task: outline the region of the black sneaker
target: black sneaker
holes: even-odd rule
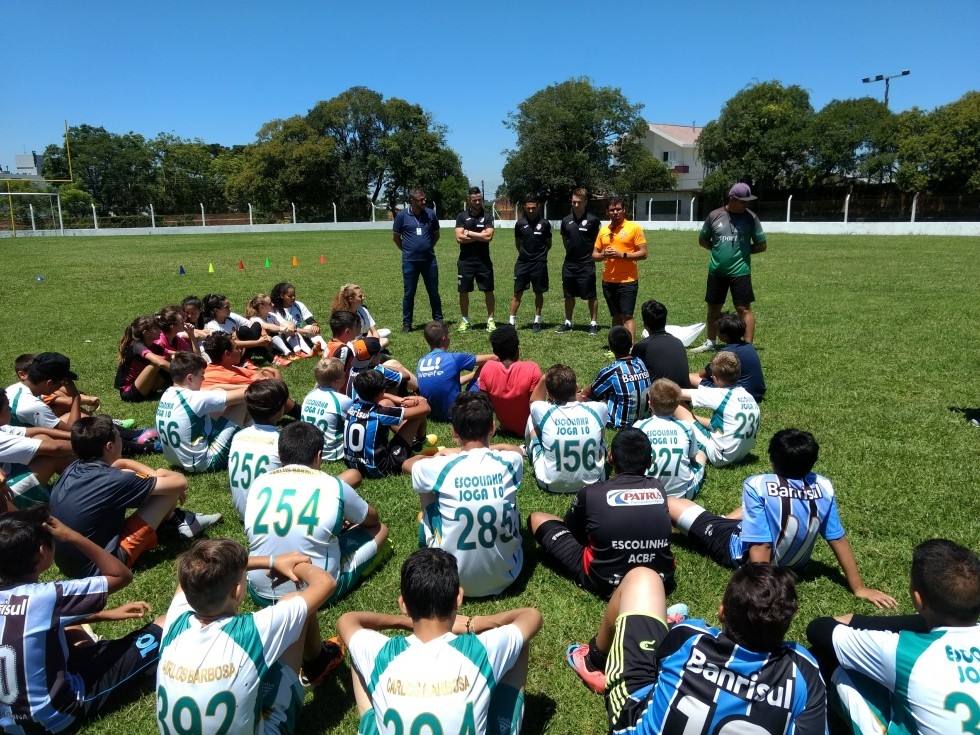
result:
[[[401,328],[402,333],[409,333],[413,331],[413,327],[410,325],[403,325],[402,330]]]
[[[573,331],[573,326],[565,322],[560,327],[555,330],[555,333],[561,334],[566,333]]]
[[[540,333],[542,330],[542,324],[539,322],[533,322],[532,327],[532,332],[535,333]]]
[[[302,685],[307,688],[315,687],[323,682],[331,672],[337,668],[344,660],[346,653],[346,647],[339,636],[333,636],[323,641],[321,651],[317,658],[312,661],[303,661],[300,678]]]
[[[587,333],[591,336],[597,336],[599,332],[599,328],[597,324],[591,324]]]

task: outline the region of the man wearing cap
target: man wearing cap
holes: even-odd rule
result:
[[[404,291],[402,310],[402,332],[412,332],[413,325],[415,298],[420,274],[429,298],[433,320],[442,320],[443,316],[439,285],[438,268],[435,253],[435,247],[440,237],[439,221],[434,210],[426,207],[426,194],[420,189],[412,189],[409,194],[409,207],[398,212],[393,224],[393,241],[402,253],[402,264]]]
[[[707,304],[707,340],[692,351],[697,353],[717,349],[718,322],[729,291],[735,308],[745,322],[746,328],[744,340],[752,343],[754,335],[754,315],[750,306],[754,300],[750,271],[750,258],[752,253],[760,253],[766,250],[766,238],[757,215],[747,208],[747,203],[756,199],[747,183],[737,183],[730,188],[728,204],[709,213],[699,233],[699,245],[711,252],[705,300]]]

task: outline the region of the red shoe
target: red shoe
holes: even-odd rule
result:
[[[278,355],[274,357],[272,362],[274,366],[278,368],[282,368],[290,365],[292,361],[286,357]]]
[[[249,360],[245,360],[242,364],[242,368],[243,367],[250,370],[257,370],[258,366],[253,363],[253,362]]]
[[[587,657],[589,650],[588,644],[572,644],[567,650],[566,661],[569,665],[583,681],[588,688],[598,694],[603,695],[606,689],[606,677],[604,671],[595,671],[588,668]]]
[[[312,350],[309,354],[310,357],[317,357],[323,352],[321,344],[317,342],[318,343],[314,343]]]

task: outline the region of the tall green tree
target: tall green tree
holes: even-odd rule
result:
[[[927,191],[937,193],[980,192],[980,92],[971,91],[954,103],[937,108],[927,115],[903,115],[897,182],[905,191]]]
[[[227,212],[228,206],[224,193],[225,185],[225,176],[215,164],[216,158],[229,150],[219,145],[209,145],[199,139],[189,140],[168,134],[161,133],[148,143],[155,155],[156,170],[153,203],[159,213],[184,213],[194,211],[203,203],[207,212]]]
[[[704,180],[703,189],[710,199],[721,201],[734,181],[745,181],[762,190],[779,190],[808,183],[809,136],[808,131],[814,112],[807,91],[796,85],[784,87],[778,80],[750,85],[726,102],[719,117],[705,125],[697,141],[700,160],[712,171]]]
[[[110,133],[105,128],[82,125],[70,127],[68,133],[74,178],[80,188],[91,195],[101,215],[137,213],[147,207],[152,197],[155,172],[154,151],[142,136],[131,132],[121,135]],[[45,149],[42,171],[45,178],[69,179],[69,169],[66,149],[61,145],[50,145]]]
[[[662,162],[658,162],[641,143],[648,128],[640,113],[643,105],[630,103],[619,88],[594,86],[588,77],[570,79],[538,91],[519,105],[517,111],[509,114],[504,124],[517,134],[516,149],[505,151],[506,161],[503,169],[504,189],[513,202],[530,195],[566,198],[575,187],[584,186],[595,192],[607,192],[627,188],[621,193],[674,188],[674,180]]]
[[[812,176],[815,183],[836,183],[860,178],[882,183],[890,180],[896,161],[897,154],[895,117],[882,102],[869,97],[859,99],[833,100],[812,117],[807,135],[810,141]]]

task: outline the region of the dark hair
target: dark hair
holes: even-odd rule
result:
[[[182,310],[189,306],[196,308],[199,313],[195,324],[195,328],[202,329],[205,323],[203,313],[203,303],[198,297],[192,295],[185,297],[181,303]]]
[[[322,430],[312,424],[305,421],[294,421],[284,428],[280,434],[278,442],[278,453],[282,465],[295,464],[309,466],[323,449],[325,439]]]
[[[5,391],[0,390],[0,411],[2,411],[9,407],[9,399],[7,396]]]
[[[51,514],[47,503],[26,509],[0,514],[0,580],[9,581],[29,576],[36,571],[38,550],[43,546],[50,548],[53,544],[53,539],[49,531],[42,526]]]
[[[142,341],[144,334],[153,329],[159,329],[156,318],[149,316],[140,316],[135,319],[126,329],[122,338],[118,344],[118,365],[123,365],[127,359],[127,353],[131,345],[138,341]]]
[[[484,440],[491,432],[493,428],[494,417],[492,405],[487,394],[480,392],[460,392],[450,409],[451,424],[462,442]]]
[[[659,331],[663,331],[667,323],[668,312],[665,306],[661,302],[654,300],[649,300],[644,302],[641,308],[642,320],[645,327],[649,332]]]
[[[629,354],[633,345],[633,340],[629,331],[626,327],[619,325],[611,327],[607,335],[609,347],[617,358],[625,357]]]
[[[248,412],[254,422],[262,424],[270,424],[282,412],[289,397],[289,391],[287,386],[281,379],[266,379],[255,381],[246,387],[244,395]]]
[[[101,459],[106,445],[115,441],[118,431],[111,418],[105,415],[82,416],[71,427],[70,439],[72,449],[82,462]]]
[[[376,402],[384,392],[386,382],[384,374],[372,368],[361,371],[354,378],[353,385],[358,397],[369,402]]]
[[[742,340],[746,332],[746,325],[742,316],[738,313],[726,312],[721,314],[720,318],[716,322],[719,334],[726,338],[725,341],[731,343],[738,342]]]
[[[777,431],[769,441],[768,453],[773,472],[778,475],[791,479],[803,479],[810,473],[819,456],[819,446],[814,436],[809,432],[794,428],[788,428]]]
[[[436,349],[441,345],[443,340],[449,333],[449,328],[445,321],[439,320],[433,320],[426,324],[423,331],[424,337],[427,343],[431,349]]]
[[[207,294],[203,297],[204,315],[205,320],[214,320],[216,310],[219,309],[224,302],[228,301],[227,297],[223,294]]]
[[[411,553],[402,564],[401,573],[400,592],[409,616],[414,621],[426,619],[448,620],[454,614],[459,588],[458,564],[455,557],[443,549],[437,548],[422,548]]]
[[[183,326],[186,322],[183,310],[179,305],[167,305],[160,309],[154,316],[158,328],[162,331],[178,326]]]
[[[207,363],[200,355],[187,351],[178,351],[173,356],[171,360],[170,370],[171,376],[175,383],[182,384],[187,375],[202,373],[205,370]]]
[[[15,372],[27,372],[36,355],[32,353],[26,353],[18,356],[15,360],[14,364]]]
[[[468,189],[468,193],[469,195],[478,194],[482,194],[483,193],[480,187],[476,186],[472,186]]]
[[[216,365],[220,364],[222,358],[225,353],[233,349],[233,344],[231,338],[227,333],[220,331],[216,331],[206,337],[203,342],[202,346],[204,351],[210,359],[212,364]]]
[[[614,438],[611,445],[612,461],[615,469],[618,474],[644,475],[650,467],[652,460],[651,444],[648,436],[638,428],[628,427],[620,430]]]
[[[724,614],[723,628],[726,635],[738,644],[758,653],[777,651],[783,644],[784,639],[798,608],[794,574],[790,569],[761,563],[749,563],[737,569],[730,579],[723,596]]]
[[[227,538],[199,540],[187,551],[177,557],[177,574],[179,584],[190,606],[200,615],[209,615],[221,612],[229,594],[235,586],[240,583],[248,562],[248,552],[239,542]]]
[[[574,370],[569,365],[557,364],[549,368],[545,375],[545,384],[548,394],[558,403],[563,404],[572,401],[575,397],[577,390],[577,379]]]
[[[499,327],[490,334],[491,351],[501,360],[513,360],[517,359],[519,352],[519,338],[515,325],[506,324]]]
[[[274,285],[270,293],[270,297],[274,306],[280,310],[283,308],[282,296],[291,288],[296,289],[290,282],[281,282]]]
[[[940,619],[939,624],[973,625],[980,617],[980,559],[972,550],[945,539],[930,539],[919,544],[913,551],[910,577],[911,589],[919,593],[923,601]]]
[[[577,187],[571,192],[571,196],[577,196],[586,201],[587,203],[588,197],[588,190],[584,187]]]
[[[352,312],[345,310],[338,310],[330,312],[329,325],[331,330],[332,336],[336,337],[344,331],[350,329],[352,330],[357,320],[356,315]]]
[[[614,204],[619,203],[625,207],[624,200],[624,196],[617,194],[612,194],[608,196],[607,203],[607,209]]]

